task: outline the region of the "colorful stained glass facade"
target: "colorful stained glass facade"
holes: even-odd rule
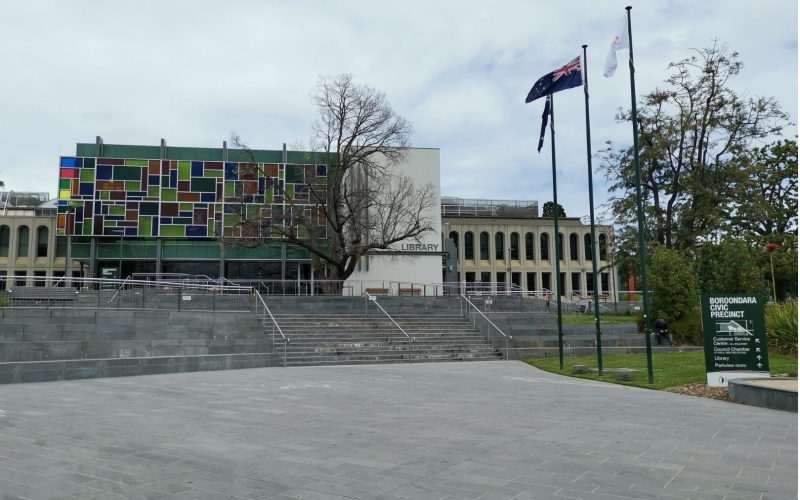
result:
[[[221,161],[200,161],[91,157],[60,157],[57,235],[204,238],[224,236],[232,237],[269,238],[269,216],[273,210],[286,210],[284,198],[293,199],[295,206],[309,201],[308,182],[325,183],[328,171],[325,165],[272,164],[266,163],[253,164]]]

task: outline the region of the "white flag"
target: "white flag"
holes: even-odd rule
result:
[[[623,22],[621,23],[609,50],[605,64],[604,73],[605,78],[613,76],[617,67],[617,62],[616,51],[623,49],[628,49],[630,45],[629,42],[627,20],[627,15],[623,15]]]

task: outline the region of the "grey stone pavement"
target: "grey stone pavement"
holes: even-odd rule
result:
[[[545,373],[520,362],[495,362],[253,369],[0,386],[0,498],[5,499],[334,499],[596,499],[784,499],[797,497],[798,423],[796,414],[662,392],[573,379]]]

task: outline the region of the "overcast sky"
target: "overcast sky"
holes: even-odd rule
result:
[[[629,0],[589,1],[331,1],[159,1],[0,0],[0,176],[9,190],[56,192],[58,156],[75,154],[75,144],[102,136],[106,143],[158,145],[162,137],[172,146],[220,147],[234,129],[255,149],[273,149],[307,139],[316,113],[307,96],[320,74],[354,73],[356,80],[384,91],[397,112],[414,123],[413,146],[440,148],[442,194],[467,198],[538,200],[540,205],[552,198],[549,141],[540,155],[536,151],[543,101],[525,105],[524,98],[536,79],[573,59],[587,43],[593,151],[600,150],[609,139],[621,147],[632,143],[631,125],[614,123],[615,109],[630,106],[629,74],[622,53],[617,74],[609,80],[602,76],[603,60]],[[774,96],[796,123],[798,106],[798,1],[633,1],[632,20],[638,96],[655,89],[668,75],[667,64],[691,55],[690,49],[705,47],[716,37],[740,53],[745,68],[730,85],[747,94]],[[589,214],[583,94],[578,87],[555,95],[559,200],[571,217]],[[595,201],[598,206],[609,197],[602,176],[595,174]],[[798,127],[790,126],[784,136],[793,139]]]

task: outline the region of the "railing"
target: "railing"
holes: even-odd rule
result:
[[[412,350],[411,343],[415,342],[415,337],[410,337],[383,308],[378,303],[376,297],[364,291],[365,305],[365,315],[368,316],[368,306],[369,302],[373,302],[378,309],[383,312],[393,325],[397,327],[405,336],[407,338],[409,358],[408,362],[411,364],[412,360]],[[390,328],[390,344],[393,344],[393,334],[394,328]],[[380,318],[378,318],[378,325],[380,328]]]
[[[258,303],[260,302],[264,309],[265,313],[263,317],[262,325],[266,328],[266,317],[269,316],[272,324],[272,348],[274,351],[275,343],[275,330],[277,329],[284,342],[284,353],[283,366],[287,367],[287,348],[290,342],[290,341],[285,335],[267,306],[265,301],[258,291],[254,292],[258,299],[256,306],[256,311],[257,317],[261,317],[258,312]]]
[[[507,335],[500,329],[463,294],[459,296],[465,301],[465,305],[470,306],[487,321],[487,340],[492,344],[490,325],[494,327],[505,339],[505,357],[508,361],[508,341],[513,339],[513,337]],[[473,327],[477,328],[477,317],[475,313],[473,313]],[[469,318],[469,307],[467,307],[465,312],[463,310],[461,314]]]
[[[124,288],[126,283],[130,280],[131,276],[128,276],[118,288],[117,291],[111,299],[109,299],[108,304],[112,304],[110,303],[116,298],[120,291]]]
[[[180,282],[125,279],[81,278],[69,278],[70,287],[37,287],[15,286],[20,277],[0,277],[0,289],[6,290],[0,294],[8,299],[10,308],[40,308],[99,309],[130,309],[147,310],[252,312],[254,308],[253,289],[240,286],[191,284]],[[66,288],[75,292],[68,299],[66,294],[62,293]],[[41,277],[43,281],[55,282],[55,278]]]

